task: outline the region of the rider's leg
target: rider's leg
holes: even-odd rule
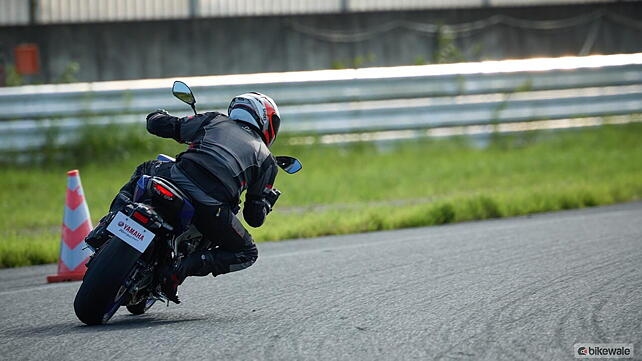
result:
[[[250,234],[227,206],[207,206],[196,204],[196,215],[194,221],[195,225],[205,237],[214,241],[218,248],[197,252],[189,256],[176,268],[171,271],[166,277],[166,281],[163,285],[163,291],[172,300],[178,301],[176,295],[177,287],[189,276],[205,276],[211,273],[214,276],[244,269],[252,265],[258,257],[258,251]]]
[[[197,213],[195,221],[195,225],[208,239],[212,239],[219,247],[203,252],[204,256],[202,265],[198,275],[206,275],[211,273],[215,276],[231,272],[242,270],[252,265],[256,260],[258,256],[258,251],[250,234],[227,206],[209,207],[201,207],[197,206]]]

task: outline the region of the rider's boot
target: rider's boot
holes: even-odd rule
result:
[[[211,251],[202,251],[200,252],[196,252],[183,259],[179,264],[169,268],[163,272],[163,279],[161,285],[161,289],[165,296],[174,303],[179,304],[180,301],[177,295],[178,286],[181,285],[188,276],[204,276],[212,272],[213,256]]]

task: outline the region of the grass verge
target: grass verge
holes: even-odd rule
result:
[[[59,243],[60,235],[47,230],[40,230],[27,235],[22,232],[3,232],[0,242],[0,268],[16,267],[40,264],[53,263],[57,261],[58,257],[60,244]]]
[[[592,206],[642,199],[642,124],[629,124],[551,133],[547,132],[492,136],[492,144],[483,148],[473,146],[465,138],[431,139],[393,143],[366,143],[338,146],[279,146],[274,153],[296,155],[304,164],[304,170],[295,176],[279,175],[276,186],[285,193],[264,227],[251,231],[257,241],[265,241],[423,226]],[[65,171],[79,163],[83,184],[94,221],[104,214],[113,195],[129,177],[136,164],[154,156],[156,151],[177,152],[177,146],[152,140],[146,145],[143,140],[137,150],[111,159],[100,154],[101,143],[85,145],[86,154],[96,154],[100,162],[75,161],[55,162],[43,167],[6,166],[0,183],[0,268],[52,262],[57,258],[60,237],[59,229],[64,201]]]

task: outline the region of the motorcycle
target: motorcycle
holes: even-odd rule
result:
[[[207,249],[213,246],[211,240],[205,239],[191,222],[194,212],[194,207],[188,195],[168,179],[155,176],[142,176],[137,182],[134,194],[128,205],[114,216],[107,227],[110,237],[88,260],[86,273],[74,301],[74,309],[79,320],[88,325],[106,324],[121,306],[125,306],[129,312],[135,315],[143,314],[157,301],[168,302],[167,296],[162,293],[160,285],[162,278],[161,271],[169,266],[177,264],[191,253]],[[195,98],[189,86],[177,80],[171,88],[174,96],[191,106],[196,115]],[[277,164],[287,173],[294,174],[302,168],[301,162],[294,157],[276,156]],[[174,161],[174,159],[161,154],[158,159],[164,161]]]

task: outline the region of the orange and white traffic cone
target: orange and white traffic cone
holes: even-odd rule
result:
[[[82,280],[86,270],[85,264],[88,258],[92,253],[85,243],[84,239],[92,229],[91,219],[82,187],[78,170],[72,170],[67,173],[68,177],[68,182],[66,194],[66,199],[62,229],[62,234],[60,255],[58,265],[58,274],[47,276],[47,282],[58,282]]]

